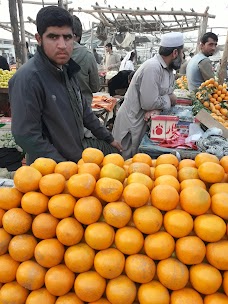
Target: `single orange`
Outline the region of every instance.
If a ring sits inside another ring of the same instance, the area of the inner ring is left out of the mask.
[[[32,225],[32,231],[34,236],[40,239],[47,239],[52,238],[56,236],[56,228],[59,222],[59,220],[50,214],[48,213],[41,213],[34,218]]]
[[[179,202],[179,195],[177,191],[174,187],[168,185],[164,185],[160,184],[154,188],[153,189],[151,193],[151,199],[152,205],[160,210],[167,211],[171,210],[176,208]]]
[[[213,162],[206,162],[204,163],[198,167],[198,172],[200,179],[204,181],[204,182],[213,183],[217,183],[221,182],[224,177],[225,173],[225,172],[222,166]]]
[[[198,292],[191,288],[185,288],[171,292],[171,304],[204,304],[204,302],[201,296]]]
[[[213,162],[217,164],[219,164],[219,159],[214,155],[207,153],[199,153],[195,158],[195,163],[197,168],[202,164],[205,162]]]
[[[4,213],[5,215],[5,210],[4,210],[0,208],[0,229],[3,225],[2,224],[2,220]]]
[[[113,203],[108,203],[103,209],[103,215],[106,222],[110,225],[117,228],[121,228],[127,225],[131,218],[132,212],[131,208],[125,203],[123,202],[111,202]]]
[[[145,185],[149,190],[150,191],[152,190],[153,186],[153,180],[148,176],[142,173],[136,172],[131,174],[130,174],[127,179],[127,184],[136,183],[140,183]]]
[[[226,232],[226,224],[223,219],[216,215],[212,214],[205,214],[203,215],[197,216],[194,221],[194,230],[197,236],[201,238],[203,241],[210,242],[216,242],[222,239]]]
[[[85,237],[85,242],[91,247],[96,250],[101,250],[109,248],[112,244],[114,240],[115,234],[113,227],[103,222],[97,222],[87,226],[84,237]]]
[[[125,268],[125,272],[128,277],[134,282],[139,283],[147,283],[151,281],[154,277],[156,269],[156,268],[155,264],[153,260],[147,256],[142,254],[133,254],[135,255],[131,255],[126,258]]]
[[[31,215],[24,211],[23,209],[19,208],[12,208],[5,213],[2,219],[3,227],[7,232],[13,235],[17,235],[25,233],[31,228],[32,223],[32,219]]]
[[[54,172],[57,173],[62,174],[66,180],[70,180],[68,179],[73,175],[78,173],[78,166],[75,162],[69,161],[63,161],[65,162],[61,162],[56,165],[55,168]]]
[[[209,263],[216,268],[220,270],[228,270],[228,258],[227,254],[228,250],[228,241],[226,240],[222,240],[214,243],[209,243],[207,246],[206,256]]]
[[[36,290],[42,287],[44,284],[46,269],[34,261],[30,260],[21,263],[17,270],[16,277],[17,282],[22,286],[27,289],[30,290]]]
[[[3,283],[8,283],[14,281],[16,277],[16,273],[20,263],[16,261],[8,254],[5,254],[0,256],[0,282]]]
[[[161,284],[160,282],[153,280],[151,282],[143,284],[140,285],[138,292],[138,298],[141,304],[169,304],[170,302],[170,296],[168,291],[166,287]]]
[[[181,169],[180,169],[178,173],[178,178],[179,182],[181,182],[185,180],[192,179],[199,179],[199,176],[197,168],[191,167],[185,167]]]
[[[185,211],[181,210],[171,210],[166,213],[164,217],[164,226],[167,232],[171,235],[176,238],[178,238],[186,236],[192,231],[193,227],[193,220],[190,214]]]
[[[95,191],[99,198],[107,202],[113,202],[118,200],[121,196],[123,191],[123,187],[122,183],[118,180],[106,177],[102,178],[101,178],[97,181]]]
[[[131,227],[125,227],[118,229],[116,232],[115,238],[115,242],[116,248],[120,250],[123,253],[129,255],[138,253],[142,248],[143,246],[144,240],[143,235],[137,228]]]
[[[144,245],[144,249],[146,253],[151,259],[156,260],[161,260],[169,258],[173,253],[175,248],[175,243],[174,239],[171,235],[164,231],[159,231],[159,232],[152,234],[148,235],[145,239]]]
[[[74,210],[74,215],[77,220],[81,223],[87,225],[94,223],[99,219],[102,212],[102,205],[101,203],[96,197],[92,196],[87,196],[89,197],[84,197],[79,199],[75,205]]]
[[[48,291],[53,295],[58,296],[62,296],[68,293],[72,288],[74,284],[75,276],[75,274],[64,265],[60,264],[49,269],[46,274],[45,277],[45,285]]]
[[[46,288],[40,288],[42,289],[35,290],[30,293],[26,301],[26,304],[38,304],[42,303],[49,304],[55,304],[56,302],[56,297],[48,292]]]
[[[212,185],[211,186],[209,190],[210,195],[212,196],[218,193],[219,193],[223,192],[228,193],[228,183],[216,183]]]
[[[210,207],[211,203],[211,199],[209,194],[206,190],[201,187],[197,186],[191,186],[193,187],[188,187],[182,190],[180,194],[180,204],[183,210],[184,210],[192,215],[201,215],[207,212]]]
[[[66,266],[72,271],[76,273],[79,273],[88,271],[92,268],[94,261],[95,253],[94,249],[93,249],[86,244],[84,243],[79,243],[75,245],[68,248],[65,253],[64,258]]]
[[[205,295],[213,294],[214,293],[218,290],[222,283],[222,276],[218,269],[208,264],[202,263],[200,264],[191,266],[190,271],[190,281],[194,289],[199,292]]]
[[[160,282],[167,288],[172,290],[176,290],[181,289],[185,287],[189,279],[189,272],[187,266],[182,263],[176,259],[172,258],[169,258],[158,262],[157,267],[157,274]]]
[[[9,253],[13,259],[19,262],[23,262],[28,260],[32,258],[34,255],[34,251],[37,244],[37,241],[33,235],[25,234],[21,234],[23,235],[18,235],[13,237],[10,242],[9,244],[9,248],[8,249]]]
[[[156,161],[156,166],[163,164],[170,164],[176,167],[177,168],[179,164],[179,160],[178,159],[175,155],[171,154],[163,154],[159,156]]]
[[[144,163],[149,164],[147,165],[152,166],[152,160],[150,156],[148,154],[144,153],[138,153],[134,155],[132,159],[132,162],[135,163],[135,162]]]
[[[225,271],[223,274],[223,288],[226,295],[228,295],[228,271]]]
[[[9,233],[4,230],[4,228],[0,228],[0,256],[4,254],[8,251],[8,247],[11,239],[12,237]]]
[[[24,211],[25,211],[28,213],[35,215],[45,212],[48,210],[48,204],[49,198],[45,195],[43,193],[37,192],[31,191],[33,192],[28,192],[25,194],[24,195],[21,200],[21,205]]]
[[[144,174],[148,176],[150,176],[150,166],[148,164],[140,162],[131,162],[133,163],[129,165],[128,171],[129,175],[135,172],[143,173]]]
[[[103,166],[110,163],[114,164],[120,167],[123,167],[125,163],[124,159],[123,158],[120,154],[116,153],[111,153],[113,154],[109,154],[105,156],[102,163],[103,163]]]
[[[220,159],[220,164],[224,169],[227,174],[228,172],[228,155],[224,156]]]
[[[4,209],[5,210],[9,210],[13,208],[16,208],[20,206],[22,197],[23,195],[18,189],[14,188],[4,187],[0,187],[0,208]],[[2,212],[1,213],[2,215]]]
[[[36,260],[40,265],[44,267],[49,268],[53,267],[57,265],[62,261],[64,254],[65,250],[63,245],[56,239],[46,239],[38,243],[35,249],[34,255]]]
[[[107,283],[106,294],[107,298],[112,304],[116,304],[121,303],[130,304],[134,302],[136,295],[136,287],[134,282],[130,280],[127,276],[123,275],[120,275],[119,277],[109,280],[108,285]]]
[[[76,205],[76,200],[72,195],[68,194],[58,194],[51,197],[48,203],[48,208],[50,213],[55,217],[61,219],[66,218],[72,215],[74,211],[75,203]]]
[[[2,287],[0,290],[0,302],[6,304],[4,303],[23,304],[25,303],[29,293],[29,291],[20,285],[15,281],[13,282],[11,282],[4,285]]]
[[[163,175],[157,178],[156,179],[154,183],[155,188],[158,185],[168,185],[174,187],[179,193],[180,189],[180,185],[179,181],[173,176],[171,175]]]
[[[39,189],[39,183],[42,177],[42,174],[36,169],[32,167],[28,166],[21,166],[15,173],[14,178],[14,182],[15,186],[20,192],[24,193],[32,191],[35,191]]]
[[[36,168],[43,176],[49,174],[54,173],[55,168],[57,164],[54,160],[50,158],[46,158],[40,157],[41,158],[37,158],[33,163],[33,168]]]
[[[74,285],[75,292],[78,297],[83,301],[87,302],[91,302],[99,300],[102,296],[105,290],[106,286],[106,280],[96,272],[94,271],[87,271],[89,272],[80,273],[76,278]]]
[[[227,304],[228,302],[228,297],[225,295],[221,293],[216,292],[216,293],[209,295],[207,295],[204,299],[204,304]]]
[[[176,246],[175,250],[177,258],[183,263],[187,265],[190,265],[202,263],[203,259],[205,258],[206,252],[206,247],[204,243],[199,237],[195,236],[185,236],[187,237],[179,238],[176,242]]]
[[[40,179],[39,186],[41,192],[47,196],[53,196],[59,194],[64,190],[65,184],[65,179],[63,175],[58,173],[51,173],[53,174],[48,174],[44,176]]]
[[[152,206],[143,206],[141,207],[136,209],[133,214],[133,220],[135,224],[136,228],[138,228],[142,233],[147,234],[152,234],[158,231],[161,227],[163,221],[163,217],[161,212],[156,208]]]
[[[185,179],[187,180],[183,180],[180,185],[180,189],[181,191],[186,188],[188,187],[192,187],[197,186],[201,187],[206,190],[206,186],[204,182],[199,179]]]
[[[71,246],[76,244],[80,242],[83,236],[84,232],[84,230],[82,226],[75,218],[70,217],[68,218],[62,219],[58,224],[56,228],[56,235],[58,239],[63,245],[67,246]]]
[[[138,183],[133,183],[128,185],[124,188],[123,195],[124,201],[131,207],[137,208],[135,207],[140,207],[146,204],[148,200],[150,195],[150,191],[149,190],[144,184]]]
[[[180,161],[179,164],[178,168],[179,170],[183,168],[184,167],[196,167],[195,160],[189,159],[184,159]]]
[[[97,165],[101,165],[102,161],[103,161],[104,155],[102,151],[98,149],[94,148],[86,148],[82,153],[82,158],[85,163],[96,163]]]
[[[155,167],[155,171],[154,173],[155,179],[156,179],[161,176],[164,175],[171,175],[175,177],[176,179],[177,177],[177,168],[174,166],[170,164],[160,164],[162,165],[158,165]]]
[[[219,215],[217,216],[224,218],[222,219],[228,220],[228,193],[222,192],[220,193],[218,193],[212,196],[211,201],[211,208],[214,214]]]
[[[92,302],[88,303],[91,304],[112,304],[105,298],[100,298],[99,300]]]
[[[115,248],[107,248],[109,249],[102,250],[97,253],[94,260],[94,267],[97,272],[103,277],[106,279],[112,279],[121,275],[125,265],[125,258],[124,254],[117,249]]]
[[[70,193],[74,196],[79,198],[91,195],[94,190],[96,182],[94,176],[88,173],[83,173],[85,174],[76,174],[72,176],[69,180],[67,185]]]
[[[83,304],[84,302],[79,299],[77,295],[73,292],[70,292],[62,296],[58,297],[57,302],[56,300],[55,304]]]
[[[81,174],[88,173],[94,176],[95,179],[98,180],[100,176],[100,168],[97,164],[93,163],[85,163],[81,165],[80,165],[78,169],[78,174]]]

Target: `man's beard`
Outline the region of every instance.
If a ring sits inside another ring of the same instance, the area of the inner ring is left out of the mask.
[[[182,59],[181,55],[178,55],[178,57],[172,61],[169,65],[169,69],[173,69],[176,70],[180,69],[182,63]]]

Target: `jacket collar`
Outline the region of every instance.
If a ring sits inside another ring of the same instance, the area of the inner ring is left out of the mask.
[[[49,68],[52,73],[57,74],[64,72],[58,67],[54,64],[54,62],[49,59],[44,52],[42,48],[43,47],[37,46],[37,52],[34,57],[39,60],[39,59]],[[62,67],[67,69],[67,73],[70,79],[74,74],[75,74],[80,71],[80,67],[74,60],[70,58],[70,60]]]
[[[163,68],[169,69],[168,68],[168,67],[164,60],[160,54],[156,54],[157,60],[159,61]]]

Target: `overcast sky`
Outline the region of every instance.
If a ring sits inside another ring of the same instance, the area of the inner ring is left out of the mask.
[[[124,0],[126,1],[121,0],[71,0],[72,4],[68,4],[70,8],[76,8],[80,7],[83,9],[89,9],[97,1],[100,6],[105,6],[107,5],[121,7],[124,5],[125,8],[130,8],[135,9],[138,7],[141,9],[146,8],[149,10],[153,10],[156,5],[157,10],[169,10],[172,8],[175,10],[180,10],[182,7],[185,11],[189,11],[192,8],[197,12],[203,13],[208,5],[209,7],[209,13],[217,16],[215,19],[209,19],[208,23],[210,27],[226,27],[226,29],[222,29],[214,28],[213,31],[220,35],[219,44],[223,44],[225,42],[225,38],[228,28],[228,0],[206,0],[192,0],[190,1],[182,0]],[[39,5],[23,4],[24,20],[27,20],[28,16],[35,19],[36,15],[38,11],[42,6]],[[0,22],[10,21],[9,17],[8,6],[8,0],[0,0]],[[84,29],[89,29],[92,21],[96,21],[90,15],[83,13],[79,13],[78,16],[81,20],[83,24]],[[11,34],[7,32],[0,29],[0,38],[12,38]],[[33,33],[37,32],[35,26],[30,24],[26,24],[24,28]],[[188,36],[197,36],[197,31],[186,34],[184,35]],[[47,0],[50,2],[54,2],[54,0]],[[33,0],[38,2],[38,0]]]

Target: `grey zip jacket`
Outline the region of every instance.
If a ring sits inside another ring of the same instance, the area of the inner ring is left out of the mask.
[[[92,93],[98,92],[100,87],[98,72],[97,64],[96,60],[94,56],[86,47],[81,45],[77,42],[74,42],[74,48],[72,56],[72,58],[80,67],[80,71],[79,71],[77,76],[78,76],[79,85],[83,96],[86,100],[88,104],[92,104]]]
[[[31,59],[19,69],[9,82],[9,95],[11,107],[12,119],[12,133],[17,144],[22,147],[27,154],[27,164],[31,164],[36,158],[41,157],[51,158],[58,162],[68,160],[76,162],[80,159],[83,150],[84,132],[84,126],[92,132],[94,136],[109,143],[113,141],[112,135],[101,125],[99,120],[82,97],[79,88],[76,75],[80,68],[71,58],[67,65],[63,65],[63,71],[50,62],[39,46],[38,50],[32,59]]]

